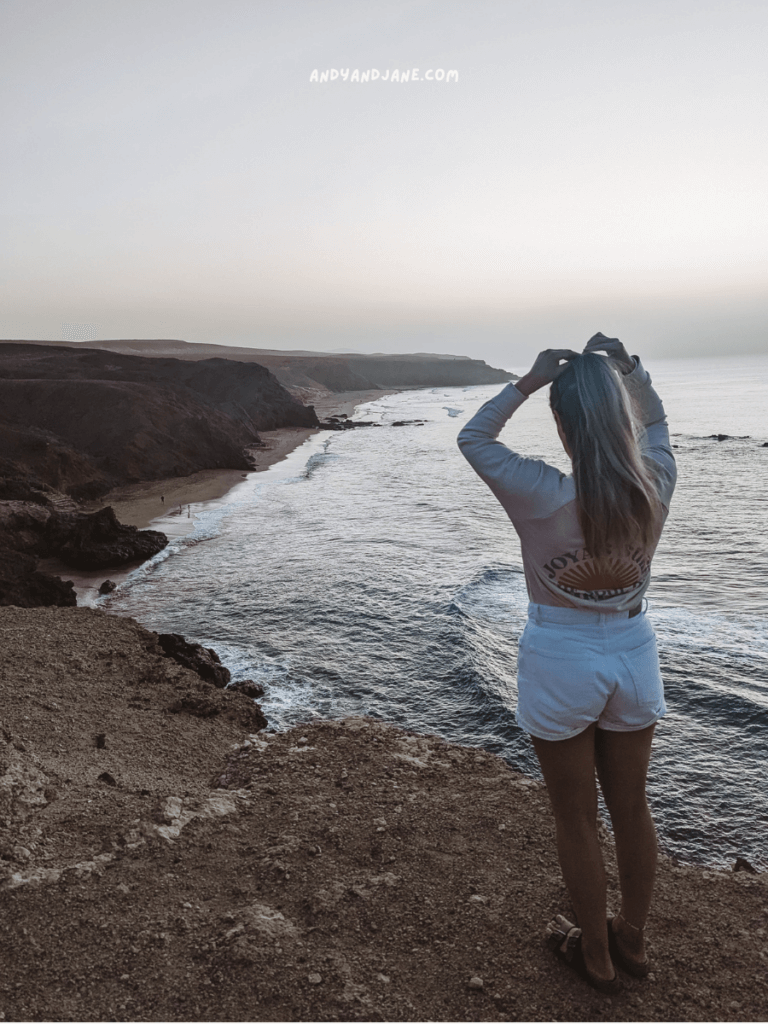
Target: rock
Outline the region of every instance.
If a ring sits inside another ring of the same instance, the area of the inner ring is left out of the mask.
[[[319,423],[319,428],[327,430],[347,430],[362,427],[377,427],[381,425],[370,421],[355,421],[350,419],[340,420],[335,417]]]
[[[423,425],[427,421],[421,420],[401,420],[399,421],[395,421],[390,425],[393,427],[400,427],[408,425]]]
[[[47,553],[43,539],[51,511],[37,503],[17,500],[0,501],[0,545],[29,554],[45,555]]]
[[[158,531],[140,531],[135,527],[120,524],[112,508],[108,506],[90,515],[68,513],[51,515],[46,528],[46,537],[50,547],[66,564],[79,569],[98,569],[149,559],[167,546],[168,538]]]
[[[235,720],[245,729],[252,733],[258,732],[267,727],[267,719],[259,705],[239,694],[230,694],[226,692],[209,691],[208,693],[196,693],[188,692],[168,707],[170,713],[184,713],[203,718],[208,718],[223,714]]]
[[[172,713],[186,713],[200,718],[214,717],[220,713],[221,708],[212,697],[188,693],[169,706],[168,710]]]
[[[102,733],[96,735],[95,744],[97,749],[104,749],[106,746],[106,734]]]
[[[100,585],[98,593],[104,595],[113,592],[116,588],[117,584],[111,580],[107,579]]]
[[[482,990],[484,987],[484,983],[481,977],[477,976],[474,976],[469,979],[468,983],[468,988],[472,990]]]
[[[158,642],[165,656],[171,658],[181,665],[194,671],[204,680],[219,688],[223,688],[227,686],[230,680],[230,672],[222,665],[218,656],[215,651],[187,641],[180,634],[159,634]]]
[[[708,436],[711,439],[716,439],[719,443],[730,438],[730,435],[724,434],[713,434]]]
[[[229,684],[227,688],[230,690],[242,693],[251,698],[257,699],[263,696],[265,692],[264,686],[249,679],[245,679]]]
[[[758,874],[758,872],[749,861],[741,857],[737,857],[733,867],[734,872],[742,871],[753,874]]]
[[[183,805],[180,797],[170,796],[163,801],[160,806],[160,812],[165,822],[170,824],[181,816]]]
[[[760,447],[764,447],[768,448],[768,440],[761,445],[760,446]]]
[[[101,773],[98,777],[98,781],[104,782],[106,784],[113,787],[117,787],[117,782],[113,776],[107,771]]]
[[[0,548],[0,605],[12,605],[25,608],[48,606],[68,607],[78,605],[73,581],[63,581],[60,577],[50,575],[37,571],[37,558],[9,548]]]
[[[310,973],[307,978],[308,983],[312,985],[318,985],[322,983],[322,978],[320,974],[316,973]]]

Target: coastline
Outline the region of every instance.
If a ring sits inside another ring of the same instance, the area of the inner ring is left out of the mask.
[[[247,471],[229,469],[201,471],[190,476],[136,483],[115,489],[99,499],[83,504],[86,511],[93,512],[107,505],[112,506],[120,522],[141,529],[156,528],[172,537],[182,535],[192,529],[186,523],[188,505],[223,499],[230,490],[249,476]],[[252,472],[262,472],[284,459],[312,435],[319,432],[319,428],[286,427],[259,433],[267,448],[249,449],[256,465]],[[319,419],[324,420],[331,416],[351,416],[358,405],[396,393],[395,389],[333,393],[302,389],[301,400],[314,406]]]
[[[231,703],[209,717],[174,705],[205,696],[199,678],[159,659],[152,634],[132,621],[91,609],[1,609],[3,727],[0,731],[2,859],[7,885],[0,886],[9,953],[0,1006],[4,1019],[555,1020],[762,1020],[768,989],[764,968],[768,876],[696,867],[661,856],[650,927],[653,974],[613,1000],[588,990],[544,949],[541,932],[548,915],[569,910],[556,861],[551,817],[543,785],[520,776],[494,755],[364,718],[311,722],[275,735],[248,730],[230,693],[213,691]],[[602,833],[612,911],[618,908],[617,879],[610,838]],[[186,513],[177,517],[180,533],[186,530]]]
[[[190,476],[140,482],[115,489],[97,500],[82,504],[84,511],[93,512],[110,505],[122,524],[136,526],[139,530],[154,529],[164,533],[171,540],[185,535],[195,528],[195,511],[190,507],[204,503],[210,508],[224,502],[230,491],[254,473],[264,472],[283,460],[310,437],[319,432],[320,428],[287,427],[259,433],[266,447],[250,449],[256,467],[249,472],[230,469],[200,471]],[[38,564],[39,571],[72,581],[81,607],[93,606],[99,599],[99,587],[107,578],[118,585],[138,568],[139,564],[95,571],[73,570],[57,558],[40,558]],[[324,420],[331,416],[352,416],[357,406],[407,389],[388,389],[334,393],[302,388],[301,400],[314,405],[319,419]]]

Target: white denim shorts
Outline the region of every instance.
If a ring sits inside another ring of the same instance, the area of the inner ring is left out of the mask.
[[[666,712],[655,632],[644,611],[630,618],[626,612],[612,613],[533,604],[529,605],[529,618],[519,642],[517,723],[526,732],[543,740],[564,740],[577,735],[593,723],[606,731],[639,731],[658,721]]]

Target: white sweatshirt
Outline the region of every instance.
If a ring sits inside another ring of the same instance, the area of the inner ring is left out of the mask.
[[[650,549],[634,548],[595,560],[586,550],[578,520],[574,479],[541,460],[527,459],[496,440],[504,425],[527,398],[510,383],[496,397],[485,403],[460,432],[457,442],[464,456],[501,503],[519,535],[529,599],[538,604],[606,611],[624,611],[636,606],[649,586],[651,560],[658,542],[658,535]],[[623,378],[632,395],[645,431],[640,442],[643,458],[653,475],[664,510],[661,533],[676,481],[676,468],[663,406],[637,356],[634,369]]]

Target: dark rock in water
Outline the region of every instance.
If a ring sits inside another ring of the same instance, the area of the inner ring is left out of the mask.
[[[765,442],[759,447],[764,447],[768,448],[768,441],[766,442]]]
[[[77,600],[73,582],[69,581],[37,571],[37,559],[30,555],[8,548],[0,548],[0,605],[13,605],[17,607],[66,606],[77,606]]]
[[[111,580],[107,579],[100,585],[99,590],[99,594],[104,595],[113,592],[116,588],[117,584]]]
[[[230,671],[222,665],[218,656],[215,651],[187,641],[179,634],[159,634],[158,642],[164,654],[183,666],[195,672],[204,680],[219,688],[225,688],[230,680]]]
[[[357,421],[349,419],[342,420],[335,417],[331,417],[326,421],[319,423],[319,429],[332,430],[347,430],[362,427],[381,426],[371,421]]]
[[[708,436],[711,439],[715,439],[720,442],[725,440],[730,439],[730,435],[724,434],[713,434]]]
[[[395,421],[390,425],[394,427],[399,427],[409,425],[423,425],[427,421],[421,420],[403,420],[399,421]]]
[[[257,699],[263,696],[265,692],[264,686],[248,679],[232,683],[228,687],[229,690],[242,693],[251,698]]]
[[[167,536],[157,531],[140,531],[134,526],[120,525],[113,509],[109,506],[89,515],[71,513],[52,515],[46,528],[46,540],[61,560],[72,567],[82,569],[98,569],[149,559],[168,544]]]
[[[758,874],[758,871],[745,858],[737,857],[733,867],[734,872],[742,871],[753,874]]]

